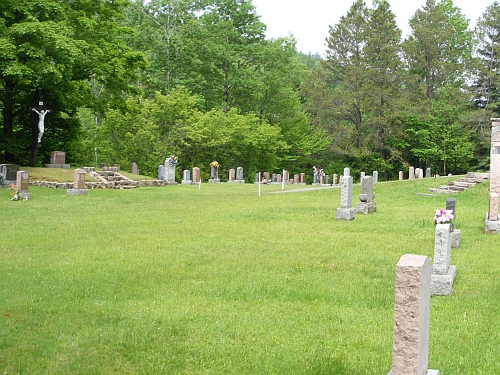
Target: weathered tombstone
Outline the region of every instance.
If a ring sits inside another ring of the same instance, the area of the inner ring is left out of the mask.
[[[399,171],[399,180],[403,180],[404,179],[404,175],[403,171]]]
[[[158,171],[157,178],[159,180],[164,180],[164,165],[160,164],[158,167]]]
[[[88,190],[86,187],[85,182],[86,170],[82,168],[79,168],[74,170],[74,176],[73,189],[67,189],[66,191],[67,195],[81,195],[88,194]]]
[[[453,285],[456,274],[456,266],[450,266],[451,244],[451,224],[437,224],[435,232],[434,251],[434,263],[432,268],[431,289],[431,295],[451,295],[453,291]]]
[[[305,179],[305,174],[303,171],[300,175],[300,183],[301,185],[305,185],[306,184]]]
[[[412,165],[409,169],[409,180],[411,180],[415,179],[415,169]]]
[[[52,151],[51,153],[50,160],[50,164],[48,164],[44,165],[48,168],[70,168],[70,165],[65,163],[65,155],[66,153],[62,151]]]
[[[373,184],[378,183],[378,171],[373,171]]]
[[[171,157],[166,158],[164,165],[164,179],[167,183],[168,184],[176,184],[175,179],[175,174],[177,162],[177,157],[173,155],[169,156]]]
[[[139,174],[139,170],[136,162],[132,162],[130,170],[130,173],[135,174]]]
[[[337,173],[336,175],[335,173],[333,176],[333,185],[337,185],[338,177]]]
[[[320,179],[319,184],[322,185],[324,184],[324,175],[322,174],[320,174]]]
[[[17,179],[17,173],[19,170],[19,165],[15,164],[0,164],[0,173],[4,176],[4,180],[2,184],[7,184],[5,185],[16,183]]]
[[[414,171],[415,179],[419,179],[420,177],[420,168],[416,167]]]
[[[277,174],[275,173],[274,172],[271,176],[271,183],[277,183]]]
[[[240,183],[244,183],[243,171],[243,167],[238,167],[236,171],[236,178],[235,182]]]
[[[327,175],[325,177],[325,184],[326,186],[330,186],[330,177],[331,176]]]
[[[345,220],[350,221],[355,218],[355,208],[352,207],[352,193],[353,181],[352,176],[346,175],[345,176],[346,170],[344,170],[344,176],[340,179],[341,190],[340,199],[341,197],[340,208],[337,208],[336,217],[337,220]],[[347,173],[349,173],[349,169],[347,167]]]
[[[344,168],[344,172],[343,176],[345,177],[349,177],[350,175],[350,169],[347,167]]]
[[[425,169],[427,170],[426,171],[425,176],[426,178],[430,178],[431,176],[431,168],[429,167]]]
[[[192,170],[193,174],[193,178],[192,183],[196,184],[200,183],[200,168],[196,167],[193,167]]]
[[[388,375],[439,375],[439,371],[428,369],[428,350],[429,338],[430,304],[431,262],[428,257],[408,254],[404,254],[400,259],[396,267],[394,314],[394,325],[392,369]]]
[[[283,181],[286,183],[284,184],[288,184],[290,180],[289,176],[289,172],[286,170],[284,170]]]
[[[228,182],[230,183],[234,183],[235,181],[235,171],[234,169],[230,169],[229,171]]]
[[[260,172],[257,172],[255,176],[255,182],[253,183],[258,184],[261,182],[260,179]]]
[[[192,183],[190,171],[188,170],[184,170],[183,173],[183,177],[181,181],[181,184],[190,184]]]
[[[461,231],[458,229],[456,229],[454,224],[452,224],[451,227],[451,248],[458,248],[460,243],[461,235]],[[446,210],[453,210],[454,220],[456,220],[456,198],[452,197],[448,197],[446,201]]]
[[[277,174],[277,182],[281,184],[282,182],[282,180],[283,176],[281,174]]]
[[[498,212],[500,188],[500,118],[492,118],[491,150],[490,151],[490,183],[489,206],[489,210],[486,214],[484,227],[485,233],[489,234],[494,233],[500,233],[500,222],[498,216]]]
[[[207,181],[210,183],[220,183],[220,178],[219,180],[218,174],[219,164],[215,161],[213,161],[210,165],[210,179]]]
[[[362,178],[366,176],[365,172],[363,170],[360,174],[360,182]]]
[[[372,200],[374,200],[373,187],[373,176],[366,176],[361,179],[362,192],[359,196],[360,201],[356,206],[356,213],[367,214],[371,213],[376,211],[376,203]]]
[[[26,171],[17,171],[16,174],[16,190],[23,199],[30,199],[30,193],[28,192],[29,186],[29,173]]]
[[[424,177],[424,170],[421,168],[419,168],[418,178],[421,179],[425,178]]]
[[[298,174],[294,174],[293,183],[295,184],[299,184],[299,176]]]

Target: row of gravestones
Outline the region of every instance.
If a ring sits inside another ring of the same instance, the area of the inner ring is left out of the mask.
[[[18,192],[20,197],[27,200],[31,198],[29,191],[29,171],[18,170],[16,171],[15,186],[16,191]],[[73,189],[67,189],[67,195],[78,195],[87,194],[88,190],[85,183],[86,169],[75,169],[74,172]],[[9,180],[10,183],[14,183],[14,180]],[[10,174],[9,177],[13,177]]]

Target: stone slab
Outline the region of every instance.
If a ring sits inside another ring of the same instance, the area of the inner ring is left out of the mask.
[[[451,235],[450,224],[437,224],[435,230],[434,253],[434,263],[432,269],[432,274],[437,274],[446,275],[450,264],[451,246]]]
[[[456,267],[452,265],[448,269],[447,275],[443,275],[433,274],[431,276],[431,295],[448,296],[452,294],[453,290],[453,286],[456,275]]]
[[[376,202],[369,202],[367,203],[361,202],[356,205],[356,213],[364,214],[368,214],[372,213],[376,211]]]
[[[354,220],[355,216],[355,208],[337,208],[336,217],[337,220],[341,220],[350,221]]]
[[[497,217],[497,220],[489,220],[489,213],[486,213],[484,228],[485,235],[486,234],[493,234],[500,233],[500,222]]]
[[[88,194],[88,189],[67,189],[66,192],[67,195],[84,195]]]

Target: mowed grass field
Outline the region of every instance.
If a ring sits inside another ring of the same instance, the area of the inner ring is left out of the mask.
[[[403,254],[433,255],[435,209],[444,208],[447,196],[417,196],[447,182],[448,178],[376,183],[377,212],[369,215],[357,215],[353,222],[336,221],[335,214],[340,202],[340,188],[281,193],[281,186],[263,186],[260,198],[255,184],[221,184],[185,185],[129,190],[90,190],[88,196],[67,196],[64,190],[30,187],[31,201],[10,202],[10,191],[0,188],[0,374],[371,374],[385,375],[391,370],[395,265]],[[485,235],[483,228],[489,189],[488,182],[457,194],[457,228],[463,232],[460,248],[452,250],[451,263],[458,268],[454,294],[449,297],[431,297],[429,367],[445,375],[500,374],[500,235]],[[354,204],[360,191],[359,183],[354,189]]]

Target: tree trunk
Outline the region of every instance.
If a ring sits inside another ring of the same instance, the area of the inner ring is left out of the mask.
[[[38,134],[39,133],[38,126],[38,116],[33,111],[32,129],[31,146],[31,150],[30,167],[36,167],[37,163]],[[34,103],[33,107],[39,107],[39,103],[42,98],[40,89],[36,89],[34,97]]]
[[[5,80],[5,96],[3,112],[3,132],[5,143],[6,152],[5,153],[5,161],[9,163],[15,162],[14,155],[10,153],[7,145],[12,142],[12,138],[13,120],[14,117],[13,112],[13,94],[12,92],[13,88],[13,84],[10,80]]]

